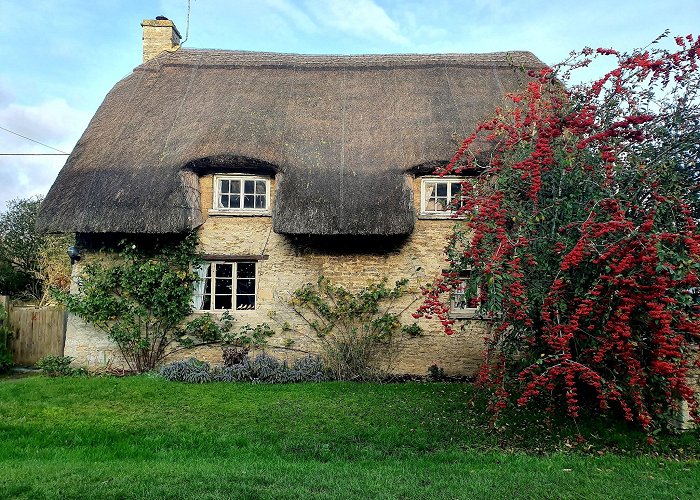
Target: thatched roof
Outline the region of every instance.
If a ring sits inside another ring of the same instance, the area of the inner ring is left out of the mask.
[[[183,49],[163,54],[137,68],[111,90],[77,144],[47,196],[40,215],[40,225],[45,231],[92,233],[168,233],[185,231],[202,224],[196,175],[208,171],[276,171],[277,190],[273,216],[274,231],[287,234],[394,235],[411,233],[414,222],[412,196],[406,171],[449,159],[461,139],[498,104],[505,92],[517,89],[527,77],[515,67],[538,68],[543,64],[529,52],[477,54],[325,56]]]

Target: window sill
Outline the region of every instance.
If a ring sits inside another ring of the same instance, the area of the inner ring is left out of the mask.
[[[254,312],[258,311],[258,309],[243,309],[239,310],[233,309],[227,309],[205,310],[201,310],[193,309],[191,314],[200,316],[206,314],[218,316],[226,312],[231,315],[243,313],[247,313]]]
[[[453,319],[469,319],[487,321],[495,318],[489,318],[479,315],[477,308],[468,308],[466,309],[454,310],[450,310],[448,314],[448,318]]]
[[[248,210],[214,209],[208,209],[208,216],[233,216],[256,217],[270,217],[272,214],[270,210]]]
[[[460,220],[464,219],[464,216],[456,216],[451,212],[447,213],[418,213],[418,220],[449,220],[451,219],[456,220]]]

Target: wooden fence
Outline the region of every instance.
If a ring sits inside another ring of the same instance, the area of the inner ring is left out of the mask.
[[[5,297],[0,297],[0,302],[5,308],[8,313],[8,322],[12,334],[8,344],[16,365],[32,365],[42,357],[46,355],[63,355],[65,343],[66,321],[66,312],[64,308],[59,306],[39,307],[13,304]]]

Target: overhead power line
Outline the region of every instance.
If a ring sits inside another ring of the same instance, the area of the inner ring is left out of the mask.
[[[0,153],[0,156],[67,156],[70,154],[68,153]]]
[[[68,155],[69,153],[53,147],[36,140],[18,133],[1,126],[0,125],[0,129],[5,131],[23,138],[30,141],[41,145],[48,148],[59,152],[65,155]]]

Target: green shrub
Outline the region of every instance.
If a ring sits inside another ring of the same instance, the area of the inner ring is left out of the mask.
[[[8,349],[0,346],[0,374],[9,372],[14,365],[12,356]]]
[[[309,283],[294,292],[290,304],[295,313],[302,318],[313,334],[311,338],[319,344],[325,365],[337,380],[357,380],[380,379],[385,375],[380,366],[383,362],[389,363],[404,340],[422,335],[422,328],[415,323],[408,325],[401,324],[401,316],[415,301],[417,297],[410,298],[407,279],[398,280],[393,287],[388,287],[386,279],[370,284],[358,291],[352,291],[331,282],[328,278],[321,276],[315,284]]]
[[[196,251],[197,241],[196,234],[192,233],[178,243],[167,241],[149,245],[121,242],[120,253],[108,262],[96,260],[82,266],[77,293],[56,292],[56,297],[66,305],[67,309],[98,329],[106,333],[109,339],[116,344],[130,370],[140,373],[149,371],[174,351],[202,344],[218,342],[221,328],[204,329],[192,327],[186,323],[191,311],[192,288],[197,279],[195,268],[199,261]],[[204,338],[192,339],[194,333],[200,333]],[[202,327],[202,319],[195,326]]]
[[[36,367],[41,369],[44,375],[52,377],[61,376],[71,376],[85,373],[85,369],[75,369],[70,366],[73,358],[69,356],[48,355],[39,359],[36,363]]]

